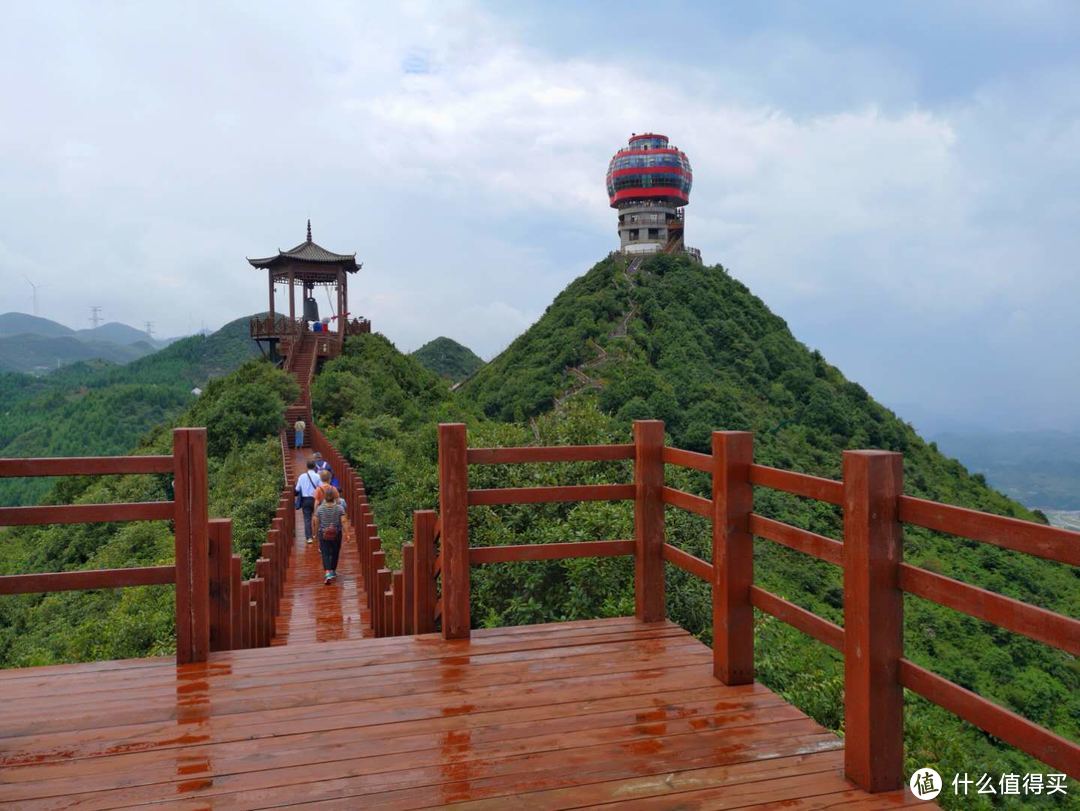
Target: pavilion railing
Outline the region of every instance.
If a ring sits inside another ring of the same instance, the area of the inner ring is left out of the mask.
[[[908,660],[903,651],[903,596],[910,593],[1076,655],[1080,653],[1080,621],[902,562],[904,523],[992,544],[1075,566],[1080,565],[1080,533],[975,511],[902,495],[902,454],[873,450],[844,452],[842,482],[754,464],[751,432],[713,432],[710,455],[665,447],[662,421],[635,421],[633,444],[559,447],[469,448],[464,424],[439,425],[439,486],[441,515],[414,513],[414,560],[431,559],[414,569],[413,615],[440,624],[443,638],[470,637],[470,567],[486,563],[632,554],[635,562],[635,614],[643,622],[666,619],[664,564],[669,563],[712,585],[713,673],[727,685],[753,682],[754,608],[767,613],[836,649],[845,657],[845,775],[867,791],[899,789],[903,781],[903,689],[909,689],[1002,740],[1075,777],[1080,777],[1080,746]],[[469,544],[468,509],[473,506],[592,500],[634,500],[635,539],[474,548]],[[844,627],[834,624],[754,584],[753,541],[756,536],[841,567],[844,575]],[[470,490],[468,465],[619,460],[634,459],[633,483]],[[844,512],[842,542],[754,513],[754,487],[769,488],[840,506]],[[712,521],[712,561],[703,560],[666,542],[664,507],[681,508]],[[711,474],[710,499],[665,486],[665,464]],[[434,595],[436,579],[441,580],[441,594]],[[441,549],[433,554],[436,533]]]

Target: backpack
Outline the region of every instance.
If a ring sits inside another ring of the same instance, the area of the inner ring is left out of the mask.
[[[333,541],[338,539],[339,529],[336,525],[330,525],[323,527],[321,533],[324,540]]]

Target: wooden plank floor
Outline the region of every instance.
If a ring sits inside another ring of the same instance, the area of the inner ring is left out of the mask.
[[[271,645],[280,645],[362,638],[371,635],[370,614],[366,604],[363,580],[360,574],[359,556],[353,532],[350,527],[344,538],[339,563],[339,578],[332,586],[325,585],[318,543],[306,544],[302,513],[296,510],[294,541],[279,613],[275,622],[275,632]],[[305,470],[311,448],[292,449],[289,480],[295,482],[299,474]]]
[[[258,808],[310,803],[325,808],[399,809],[433,807],[544,809],[624,805],[635,808],[744,808],[897,807],[914,801],[905,793],[866,796],[841,777],[842,741],[759,684],[727,688],[712,678],[710,651],[676,625],[623,618],[477,631],[472,640],[445,642],[435,635],[302,644],[213,654],[210,663],[178,667],[162,658],[0,671],[0,802],[23,809],[80,807],[90,809],[161,803],[177,808]]]

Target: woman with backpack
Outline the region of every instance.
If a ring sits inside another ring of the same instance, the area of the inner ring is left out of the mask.
[[[313,528],[319,540],[319,546],[325,571],[325,585],[331,585],[337,577],[336,569],[341,547],[343,531],[342,519],[345,513],[336,488],[330,487],[324,491],[324,496],[314,515]]]

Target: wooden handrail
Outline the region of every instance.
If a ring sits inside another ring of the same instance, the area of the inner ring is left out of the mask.
[[[176,565],[164,565],[148,567],[139,567],[15,575],[0,576],[0,595],[7,595],[111,588],[171,584],[176,582]]]
[[[0,478],[84,475],[150,474],[169,473],[173,472],[173,457],[166,455],[148,455],[142,456],[92,457],[72,457],[8,458],[0,459]]]
[[[844,628],[830,622],[803,608],[757,586],[752,586],[750,590],[752,603],[754,607],[777,618],[816,639],[843,653],[844,649]]]
[[[985,731],[1053,767],[1073,776],[1080,774],[1080,746],[906,659],[899,661],[898,678],[901,685]]]
[[[708,518],[712,517],[713,504],[711,500],[669,487],[664,485],[662,492],[663,502],[701,516]]]
[[[903,591],[1058,648],[1076,656],[1080,655],[1080,621],[908,564],[902,563],[899,568],[899,585]]]
[[[714,569],[713,565],[666,542],[663,547],[663,556],[664,560],[710,584],[714,582]]]
[[[18,526],[142,521],[147,520],[173,520],[176,504],[175,500],[150,502],[4,507],[0,509],[0,526]]]
[[[750,532],[754,535],[780,544],[839,566],[843,566],[843,544],[825,536],[805,530],[754,513],[750,517]]]
[[[712,473],[713,465],[713,459],[711,455],[665,446],[663,450],[663,460],[665,464],[671,464],[708,473]]]
[[[779,490],[800,496],[838,505],[843,504],[843,482],[756,464],[751,464],[749,476],[751,484]]]
[[[1080,533],[1014,518],[1000,516],[908,496],[901,496],[899,508],[901,521],[933,530],[972,539],[1074,566],[1080,566]]]

